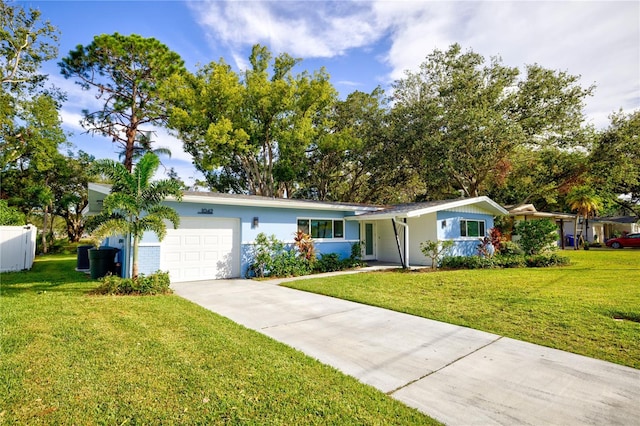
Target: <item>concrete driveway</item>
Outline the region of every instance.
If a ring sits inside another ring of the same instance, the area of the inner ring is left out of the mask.
[[[173,284],[176,294],[247,327],[287,344],[324,363],[332,366],[449,425],[497,424],[506,425],[640,425],[640,370],[519,341],[496,335],[369,306],[277,286],[275,282],[258,282],[247,280],[216,280]]]

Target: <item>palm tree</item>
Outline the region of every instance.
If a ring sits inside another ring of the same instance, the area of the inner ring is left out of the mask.
[[[132,160],[137,160],[143,156],[146,152],[151,152],[157,155],[165,155],[171,158],[172,153],[168,147],[164,147],[152,148],[151,144],[156,141],[151,141],[151,134],[156,132],[148,131],[141,131],[134,143],[133,148]],[[126,156],[126,150],[124,147],[118,154],[120,160],[123,160]]]
[[[161,203],[168,196],[174,196],[177,200],[181,200],[182,194],[179,183],[170,179],[151,181],[160,163],[158,157],[152,153],[146,153],[135,166],[132,172],[128,172],[124,165],[112,160],[100,160],[95,162],[95,169],[98,174],[104,175],[112,181],[112,188],[110,193],[103,201],[103,210],[100,216],[99,223],[93,234],[98,238],[102,239],[108,236],[130,234],[133,240],[132,273],[132,278],[138,278],[138,251],[139,243],[146,231],[151,231],[155,233],[160,241],[165,237],[166,231],[165,219],[171,221],[175,229],[179,224],[179,214],[173,209]]]
[[[576,217],[576,221],[574,225],[574,248],[577,247],[577,225],[580,214],[585,218],[584,225],[586,227],[585,236],[586,241],[588,241],[588,221],[589,217],[593,217],[602,207],[602,201],[593,188],[584,184],[583,186],[574,187],[568,194],[566,200],[567,203],[571,209],[577,212]]]

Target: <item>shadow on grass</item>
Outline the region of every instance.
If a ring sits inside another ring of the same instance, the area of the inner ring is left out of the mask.
[[[70,295],[88,294],[94,289],[98,282],[91,279],[86,273],[75,271],[76,259],[67,255],[53,255],[37,257],[31,270],[25,271],[4,273],[0,274],[0,297],[14,297],[27,294],[50,292],[63,293]]]

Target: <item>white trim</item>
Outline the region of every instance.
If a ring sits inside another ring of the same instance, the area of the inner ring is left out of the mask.
[[[401,213],[393,210],[392,207],[388,213],[381,213],[373,215],[368,215],[364,214],[355,216],[345,217],[346,220],[370,221],[377,220],[385,220],[397,218],[412,218],[422,216],[428,214],[474,204],[480,205],[490,214],[506,215],[508,212],[496,202],[485,196],[462,199],[423,208],[418,208]]]
[[[377,242],[378,238],[378,234],[377,225],[375,221],[362,221],[360,224],[361,228],[360,229],[361,242],[364,243],[362,247],[362,252],[361,256],[362,260],[378,260],[378,244]],[[366,242],[366,225],[369,224],[372,226],[372,243],[373,247],[371,255],[367,255],[366,252],[367,243]]]
[[[200,194],[191,192],[183,194],[182,202],[219,205],[283,208],[290,209],[349,211],[357,213],[363,213],[381,210],[382,207],[367,205],[345,204],[305,200],[274,198],[255,196],[250,196],[244,197],[215,193],[204,192]],[[109,185],[89,182],[88,187],[89,191],[92,191],[106,195],[110,194],[111,186]],[[165,201],[178,201],[173,197],[167,197]]]
[[[355,239],[313,239],[314,243],[349,243],[351,244],[360,242],[359,240]],[[241,245],[254,245],[256,244],[255,240],[251,241],[241,241]],[[280,241],[286,245],[291,245],[295,244],[295,240],[289,240],[285,241]]]
[[[347,240],[345,239],[346,231],[346,224],[344,218],[336,218],[316,217],[301,216],[297,217],[296,216],[295,231],[296,233],[298,230],[298,220],[305,220],[309,221],[309,231],[308,235],[310,235],[313,241],[322,242],[332,242],[337,241],[341,242]],[[311,236],[311,220],[322,221],[331,221],[332,225],[332,238],[315,238]],[[342,222],[343,228],[343,237],[334,237],[334,222],[341,221]]]
[[[488,235],[487,234],[487,227],[486,220],[482,219],[468,219],[463,217],[459,219],[460,224],[460,226],[464,220],[466,227],[465,233],[468,233],[469,228],[468,227],[467,223],[470,222],[476,222],[479,224],[481,221],[483,224],[483,231],[482,235],[475,236],[463,235],[459,236],[462,238],[469,239],[474,239],[483,238]],[[460,229],[461,231],[461,227],[459,227]]]
[[[156,246],[159,247],[161,246],[161,242],[140,242],[138,245],[138,247],[152,247]]]

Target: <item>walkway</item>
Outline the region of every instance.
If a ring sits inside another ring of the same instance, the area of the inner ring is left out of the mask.
[[[258,282],[247,280],[218,280],[172,284],[177,294],[240,324],[269,336],[342,371],[449,425],[497,424],[506,425],[631,425],[640,422],[640,370],[622,366],[479,331],[365,305],[277,286],[272,282]]]

